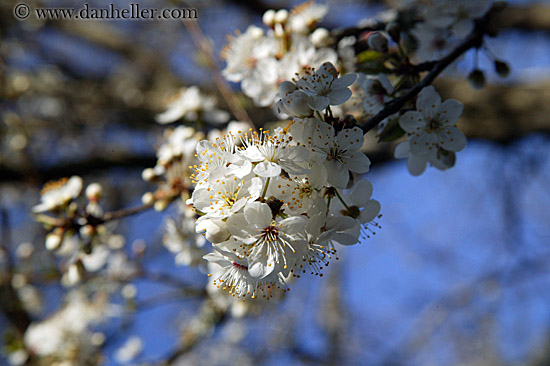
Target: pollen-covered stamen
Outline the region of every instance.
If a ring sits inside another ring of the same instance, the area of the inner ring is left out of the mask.
[[[382,227],[379,223],[375,221],[373,221],[366,223],[362,224],[361,231],[361,238],[366,239],[372,238],[371,237],[371,235],[376,235],[376,231],[374,230],[378,230],[382,228]],[[381,214],[376,217],[379,219],[383,216]]]
[[[313,275],[323,276],[322,270],[328,266],[330,261],[334,258],[338,260],[336,248],[331,244],[327,245],[321,245],[315,242],[308,243],[309,244],[307,253],[296,263],[295,268],[292,272],[294,277],[299,278],[303,274],[309,272]]]
[[[41,196],[48,192],[58,189],[65,185],[69,180],[70,179],[65,177],[55,181],[50,181],[46,183],[43,187],[40,192]]]
[[[267,228],[266,228],[262,231],[261,235],[265,240],[270,241],[276,241],[278,238],[278,231],[276,227],[272,226],[271,226]]]

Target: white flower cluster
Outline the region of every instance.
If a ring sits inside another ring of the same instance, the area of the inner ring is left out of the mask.
[[[423,20],[417,23],[411,33],[415,36],[419,44],[416,53],[416,59],[420,62],[433,60],[447,53],[457,40],[465,38],[474,28],[474,19],[480,18],[491,9],[492,0],[431,0],[426,3],[422,2],[418,3]]]
[[[215,97],[203,94],[196,85],[186,88],[182,88],[172,99],[169,103],[166,111],[157,115],[156,120],[158,123],[165,124],[177,121],[181,119],[192,122],[203,122],[211,124],[222,124],[227,122],[230,117],[228,112],[216,108],[217,100]]]
[[[157,183],[159,188],[154,192],[149,192],[143,195],[142,200],[143,204],[153,205],[157,211],[162,211],[174,200],[187,193],[191,183],[189,177],[190,173],[189,166],[194,164],[195,161],[194,152],[197,142],[204,138],[204,134],[197,132],[193,127],[179,126],[174,129],[169,129],[165,131],[165,141],[159,148],[157,154],[158,159],[155,167],[145,169],[142,173],[142,178],[147,181]]]
[[[224,78],[232,82],[240,82],[244,94],[252,98],[258,106],[271,106],[276,100],[276,95],[281,82],[292,79],[296,74],[302,74],[306,68],[317,68],[324,62],[336,63],[338,58],[337,52],[330,48],[326,47],[330,38],[328,30],[321,28],[315,29],[315,25],[324,17],[328,10],[327,6],[307,2],[293,9],[290,13],[284,9],[279,11],[269,10],[263,15],[263,23],[270,28],[266,31],[258,27],[252,25],[243,33],[230,38],[230,42],[222,52],[222,56],[228,64],[223,71]]]
[[[351,173],[367,173],[371,161],[359,150],[363,142],[363,131],[357,127],[337,129],[325,121],[313,116],[323,109],[330,115],[330,106],[343,103],[352,96],[348,86],[355,80],[356,75],[344,75],[340,79],[332,63],[324,63],[318,72],[310,70],[296,83],[286,82],[281,85],[279,107],[295,119],[286,127],[269,131],[229,133],[213,142],[204,140],[197,145],[198,164],[193,179],[196,187],[190,200],[200,217],[196,223],[196,232],[203,232],[214,247],[214,251],[204,257],[212,264],[218,265],[212,276],[214,285],[227,290],[235,297],[271,297],[287,289],[285,278],[292,275],[298,277],[307,271],[318,275],[336,253],[334,243],[346,245],[356,244],[362,233],[367,235],[380,210],[380,204],[371,198],[372,187],[368,181],[359,181],[348,195],[343,192],[350,184]]]
[[[33,322],[26,331],[23,340],[26,348],[33,356],[45,357],[53,364],[59,364],[68,359],[74,360],[74,364],[94,364],[93,360],[99,361],[99,355],[98,351],[105,339],[105,335],[101,333],[92,333],[90,329],[92,325],[100,323],[106,320],[109,306],[108,299],[104,293],[99,293],[90,301],[83,292],[75,291],[68,294],[66,303],[60,310],[41,322]]]

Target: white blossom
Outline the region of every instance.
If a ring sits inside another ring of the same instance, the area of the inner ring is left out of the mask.
[[[466,144],[466,139],[464,135],[456,126],[458,119],[462,113],[463,107],[461,103],[456,100],[450,99],[442,103],[439,95],[432,86],[428,86],[419,93],[416,103],[416,111],[410,111],[401,116],[399,120],[400,126],[406,131],[411,153],[418,156],[428,156],[441,149],[448,151],[456,152],[462,150]]]
[[[41,191],[41,203],[33,207],[32,211],[35,213],[39,213],[56,210],[64,207],[73,200],[79,196],[83,188],[83,180],[78,176],[73,176],[70,178],[64,178],[58,181],[47,183]]]
[[[330,62],[322,64],[318,71],[314,72],[309,71],[297,81],[296,86],[302,91],[311,97],[308,103],[311,108],[318,111],[322,111],[330,105],[339,105],[344,103],[351,97],[352,93],[348,87],[354,82],[357,76],[356,74],[346,74],[339,78],[337,70]]]

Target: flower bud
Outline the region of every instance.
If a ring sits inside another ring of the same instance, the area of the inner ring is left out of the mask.
[[[282,9],[278,11],[277,11],[274,18],[274,21],[277,23],[283,24],[287,22],[289,14],[287,10],[286,9]]]
[[[397,43],[400,41],[401,31],[400,25],[396,22],[391,22],[386,26],[385,31],[389,34],[393,41]]]
[[[486,79],[484,74],[482,70],[478,69],[475,69],[469,74],[468,79],[472,86],[476,89],[480,89],[484,87],[486,83]]]
[[[381,52],[386,52],[388,47],[388,41],[387,39],[382,33],[378,32],[372,32],[368,37],[368,41],[367,41],[370,48],[376,51]]]
[[[317,28],[310,36],[310,40],[313,44],[317,48],[329,46],[331,41],[330,37],[330,33],[327,29],[323,28]]]
[[[262,19],[263,22],[266,26],[271,27],[274,25],[276,13],[275,10],[271,9],[270,9],[266,11],[263,16]]]
[[[143,170],[142,175],[142,179],[149,182],[153,180],[156,176],[155,172],[153,168],[147,168]]]
[[[498,75],[503,78],[505,78],[509,75],[510,71],[510,69],[507,63],[497,60],[496,60],[494,66],[495,64],[495,70]]]
[[[141,200],[144,205],[151,205],[154,203],[155,199],[153,193],[149,192],[147,192],[142,196]]]
[[[159,212],[164,211],[167,207],[169,202],[165,200],[159,200],[154,203],[154,207],[155,211]]]
[[[94,226],[90,225],[85,225],[80,228],[80,235],[83,237],[88,238],[92,237],[95,233],[95,229]]]
[[[133,284],[127,284],[122,287],[121,292],[122,296],[126,299],[132,299],[136,297],[137,293],[137,289],[135,285]]]
[[[53,232],[46,235],[45,244],[46,249],[50,251],[56,250],[57,249],[61,246],[62,240],[62,234],[59,234],[56,229],[56,232]]]
[[[263,37],[264,36],[264,32],[263,29],[260,28],[255,26],[251,26],[251,33],[253,37],[253,39],[257,40]]]
[[[86,197],[89,201],[98,202],[102,195],[102,186],[98,183],[91,183],[86,189],[85,193]]]

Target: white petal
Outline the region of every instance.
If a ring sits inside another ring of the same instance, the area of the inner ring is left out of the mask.
[[[325,163],[325,167],[327,172],[327,177],[328,183],[334,187],[343,189],[347,186],[349,179],[349,174],[347,169],[340,163],[334,160],[330,160]]]
[[[251,146],[246,149],[238,152],[240,153],[240,154],[249,160],[253,162],[256,162],[265,160],[265,156],[261,153],[257,146]]]
[[[354,151],[342,157],[342,161],[344,162],[344,167],[349,170],[355,173],[362,174],[368,172],[370,168],[370,160],[365,154],[360,151]]]
[[[449,99],[442,103],[440,107],[438,112],[439,116],[438,119],[442,124],[447,125],[453,125],[457,122],[463,111],[463,104],[453,99]]]
[[[332,87],[333,89],[342,88],[350,86],[357,78],[357,74],[351,73],[353,74],[346,74],[332,82]]]
[[[275,177],[281,174],[281,167],[277,164],[272,162],[266,161],[257,164],[256,166],[253,170],[256,175],[263,177]]]
[[[409,153],[409,157],[407,162],[407,166],[410,173],[414,176],[418,176],[422,174],[425,170],[427,165],[427,161],[426,158],[410,154]]]
[[[247,239],[253,234],[255,234],[255,231],[250,229],[252,229],[246,219],[244,214],[240,213],[241,214],[234,214],[228,217],[227,222],[227,228],[231,235],[238,239],[242,240]]]
[[[365,179],[361,179],[355,185],[350,193],[350,198],[353,204],[357,206],[362,207],[366,206],[369,202],[372,195],[373,190],[373,186],[369,181]]]
[[[433,118],[439,109],[441,102],[441,98],[432,85],[426,87],[419,93],[418,98],[416,104],[417,110],[422,113],[424,117],[429,120]]]
[[[348,88],[338,88],[340,89],[335,89],[330,92],[328,96],[330,101],[330,105],[339,105],[344,103],[349,100],[352,94],[351,90]]]
[[[329,98],[325,96],[311,96],[308,101],[308,104],[313,110],[322,111],[329,106],[330,102]]]
[[[466,145],[467,141],[465,135],[457,128],[453,126],[448,126],[439,134],[440,138],[440,146],[447,150],[456,152],[462,150]]]
[[[366,206],[361,212],[361,214],[359,218],[362,223],[366,223],[370,222],[375,219],[378,215],[380,211],[381,207],[380,203],[376,200],[370,200]]]
[[[359,127],[355,127],[351,129],[345,129],[340,132],[337,136],[337,143],[341,151],[342,150],[356,150],[360,149],[363,143],[363,132]]]
[[[308,221],[305,217],[301,216],[293,216],[283,220],[279,223],[280,227],[284,229],[285,233],[291,235],[304,232]]]
[[[256,202],[249,202],[246,206],[244,210],[244,214],[246,219],[248,223],[256,229],[260,229],[261,230],[270,226],[272,219],[272,214],[271,210],[267,204],[255,201]]]
[[[318,146],[324,148],[328,148],[332,147],[333,142],[335,138],[334,134],[335,132],[333,127],[327,123],[323,122],[317,122],[313,130],[312,135],[312,141],[314,146]]]
[[[399,143],[396,147],[394,151],[394,157],[398,159],[407,157],[410,151],[409,147],[409,143],[408,141],[404,141],[404,142]]]
[[[271,256],[259,255],[249,264],[249,270],[248,268],[249,273],[252,277],[259,278],[264,278],[273,272],[275,268],[275,264]]]
[[[250,183],[246,185],[246,190],[248,193],[250,201],[251,200],[255,200],[260,197],[261,194],[263,189],[263,182],[260,178],[256,177],[255,177],[250,180]]]
[[[320,189],[321,188],[327,184],[327,174],[325,166],[320,164],[319,164],[312,166],[310,170],[309,181],[310,185],[314,188]]]
[[[426,126],[426,122],[422,114],[416,111],[408,111],[399,118],[399,125],[407,132],[411,133],[416,131],[420,131],[422,129]]]

